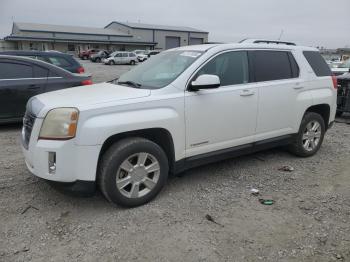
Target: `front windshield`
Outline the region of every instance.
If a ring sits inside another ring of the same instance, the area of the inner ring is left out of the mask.
[[[350,68],[350,59],[347,60],[343,63],[338,66],[340,68]]]
[[[121,76],[118,80],[118,84],[123,84],[129,82],[136,83],[140,88],[151,89],[155,89],[164,87],[168,85],[172,82],[199,57],[201,56],[203,52],[195,51],[167,51],[155,56],[126,73]]]

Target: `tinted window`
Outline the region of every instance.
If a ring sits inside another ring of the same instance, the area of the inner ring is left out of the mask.
[[[34,76],[35,77],[46,77],[48,76],[48,72],[49,70],[45,68],[38,66],[33,66]]]
[[[7,79],[26,78],[32,78],[33,76],[33,71],[31,66],[23,64],[6,62],[0,62],[0,79]]]
[[[116,57],[122,57],[122,53],[119,53],[114,56]]]
[[[247,52],[236,51],[238,52],[229,52],[221,54],[217,56],[207,63],[197,74],[197,76],[204,74],[211,74],[219,76],[221,84],[221,86],[224,86],[237,84],[248,83],[249,81],[249,76],[248,63]]]
[[[50,63],[60,67],[68,67],[72,65],[65,59],[66,58],[55,56],[49,56],[51,57],[47,57],[47,58]]]
[[[291,66],[292,71],[292,75],[294,79],[295,78],[299,77],[300,70],[298,65],[296,61],[295,60],[294,56],[290,53],[288,53]]]
[[[266,81],[277,80],[293,78],[293,75],[291,65],[289,58],[288,52],[278,51],[252,51],[253,61],[253,69],[255,76],[255,82]]]
[[[123,52],[122,57],[128,57],[128,53],[124,53]]]
[[[314,72],[317,76],[330,76],[332,75],[331,71],[329,67],[325,61],[322,57],[319,52],[315,51],[304,51],[303,53],[308,62],[312,68]]]
[[[130,58],[131,57],[135,57],[136,55],[133,53],[129,53]]]

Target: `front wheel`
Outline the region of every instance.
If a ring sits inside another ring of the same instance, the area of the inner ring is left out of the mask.
[[[302,157],[308,157],[314,155],[320,148],[324,138],[325,132],[325,125],[324,120],[321,115],[313,112],[307,112],[304,116],[301,123],[298,134],[296,136],[294,142],[290,146],[290,151],[296,155]]]
[[[101,58],[96,58],[95,62],[100,63],[101,62]]]
[[[130,63],[131,65],[135,65],[135,61],[133,60],[131,60]]]
[[[162,148],[153,142],[143,138],[128,138],[119,141],[110,147],[103,156],[100,163],[99,175],[98,180],[100,188],[103,194],[109,201],[122,206],[129,207],[135,207],[146,203],[152,200],[161,190],[167,181],[168,173],[168,159]]]

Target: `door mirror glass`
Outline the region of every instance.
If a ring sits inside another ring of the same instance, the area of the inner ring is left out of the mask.
[[[194,81],[192,81],[190,88],[190,89],[194,91],[202,89],[207,89],[218,88],[220,85],[220,78],[216,75],[205,74],[198,76],[198,78]]]

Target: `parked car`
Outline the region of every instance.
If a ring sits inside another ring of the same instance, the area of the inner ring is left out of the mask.
[[[142,62],[148,59],[148,55],[149,51],[147,50],[134,50],[133,52],[135,53],[139,62]]]
[[[339,64],[334,67],[331,68],[332,71],[336,76],[345,74],[350,72],[350,59],[347,60]]]
[[[125,52],[119,51],[121,52],[115,52],[108,57],[103,60],[104,64],[109,65],[122,64],[126,64],[135,65],[138,61],[136,54],[132,52]]]
[[[90,60],[93,62],[95,62],[99,63],[103,60],[102,59],[109,57],[110,53],[109,52],[105,50],[102,50],[96,53],[97,54],[93,54],[90,56]]]
[[[331,71],[317,49],[274,42],[268,43],[249,43],[187,46],[165,51],[124,74],[113,83],[101,83],[86,89],[74,88],[40,95],[29,101],[26,115],[30,116],[30,124],[24,126],[23,139],[23,151],[28,169],[37,176],[73,190],[95,191],[97,184],[107,200],[117,204],[130,207],[145,204],[156,196],[165,184],[169,173],[178,173],[196,166],[277,146],[288,146],[291,152],[300,157],[313,156],[320,148],[326,131],[331,127],[335,118],[337,89],[335,77],[331,77]]]
[[[337,77],[338,83],[337,103],[337,114],[336,114],[339,118],[344,113],[350,113],[350,73],[346,73]]]
[[[17,50],[13,51],[10,51],[0,52],[0,55],[10,55],[28,57],[36,59],[41,60],[48,63],[53,64],[64,69],[73,73],[84,73],[85,71],[84,67],[82,67],[80,63],[74,59],[71,55],[62,53],[57,51],[28,51]]]
[[[21,121],[24,114],[27,101],[33,96],[46,92],[63,89],[76,86],[92,84],[90,77],[82,74],[73,74],[63,69],[48,63],[38,60],[17,56],[0,55],[0,123],[16,122]]]
[[[84,50],[79,53],[78,56],[80,58],[83,60],[85,60],[89,59],[92,54],[95,54],[99,52],[99,50],[95,49],[87,49],[89,50]]]

